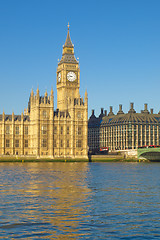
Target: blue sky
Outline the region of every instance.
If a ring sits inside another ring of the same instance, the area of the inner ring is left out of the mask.
[[[42,95],[53,87],[55,98],[55,109],[56,107],[56,70],[58,61],[61,57],[62,53],[62,47],[65,41],[67,33],[67,25],[69,20],[70,26],[71,39],[75,46],[75,56],[79,57],[81,74],[80,84],[81,82],[80,92],[82,96],[87,88],[89,100],[89,116],[91,113],[91,109],[95,109],[97,115],[99,114],[101,106],[109,112],[109,106],[113,106],[114,112],[117,112],[119,104],[123,104],[123,109],[126,113],[129,108],[130,102],[134,102],[137,113],[144,108],[144,103],[148,103],[149,109],[154,107],[154,112],[160,111],[160,0],[154,0],[85,0],[78,1],[30,0],[25,1],[19,0],[0,0],[0,114],[4,110],[6,114],[11,114],[13,110],[16,114],[20,114],[27,106],[28,100],[32,86],[35,93],[38,85]]]

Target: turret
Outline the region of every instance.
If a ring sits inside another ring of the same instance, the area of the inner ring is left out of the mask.
[[[89,106],[88,105],[88,98],[87,89],[85,92],[85,105]]]
[[[4,122],[5,120],[5,114],[3,109],[3,115],[2,116]]]
[[[39,96],[39,87],[37,87],[37,92],[36,90],[37,96],[38,98]]]
[[[53,88],[51,88],[50,99],[51,104],[54,104],[54,95]]]
[[[34,95],[33,89],[32,87],[31,94],[32,99]]]
[[[14,122],[14,110],[12,113],[12,122]]]
[[[45,92],[45,96],[47,99],[48,94],[47,93],[47,89]]]
[[[21,116],[21,120],[23,123],[23,116],[24,116],[22,111]]]
[[[36,95],[36,101],[39,105],[39,88],[37,88]]]

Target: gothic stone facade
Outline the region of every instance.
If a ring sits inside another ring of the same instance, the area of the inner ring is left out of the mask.
[[[86,91],[84,99],[80,97],[79,89],[80,85],[80,71],[79,64],[74,55],[74,47],[71,41],[69,29],[68,30],[66,41],[63,50],[62,58],[58,64],[57,73],[57,108],[54,112],[54,102],[53,89],[49,97],[46,91],[45,96],[40,96],[39,88],[34,96],[33,89],[30,96],[27,110],[20,115],[7,115],[3,112],[0,116],[0,156],[8,155],[35,156],[35,157],[46,158],[88,158],[88,152],[87,142],[88,132],[88,99]]]
[[[105,110],[105,113],[103,113],[103,108],[99,117],[94,116],[94,111],[92,111],[92,114],[89,119],[88,126],[88,144],[91,151],[97,148],[104,147],[108,147],[112,151],[116,150],[135,149],[139,147],[155,145],[160,145],[160,111],[157,115],[153,113],[153,109],[149,112],[147,108],[147,104],[145,104],[144,109],[141,113],[137,113],[134,109],[134,105],[132,102],[128,113],[124,113],[122,109],[122,105],[119,105],[119,111],[115,115],[111,106],[108,116]]]

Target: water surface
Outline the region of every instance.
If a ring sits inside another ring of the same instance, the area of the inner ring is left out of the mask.
[[[113,239],[160,239],[160,163],[0,163],[0,239]]]

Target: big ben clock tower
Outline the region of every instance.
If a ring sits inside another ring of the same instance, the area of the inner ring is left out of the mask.
[[[56,128],[55,132],[59,133],[59,136],[55,135],[54,141],[56,142],[54,150],[55,154],[59,156],[65,155],[73,158],[80,157],[84,159],[88,157],[88,149],[87,145],[88,131],[88,96],[86,90],[84,98],[80,96],[79,90],[80,86],[80,73],[79,64],[74,55],[74,46],[71,41],[69,29],[69,24],[68,29],[67,37],[65,43],[63,47],[62,58],[58,64],[57,71],[57,109],[59,109],[56,113],[54,119],[54,124]]]
[[[68,110],[68,106],[71,101],[76,98],[79,98],[80,74],[79,64],[74,55],[74,46],[72,43],[70,36],[69,27],[69,23],[68,25],[68,31],[66,41],[64,45],[63,46],[63,50],[62,57],[59,63],[58,62],[57,73],[57,108],[61,111],[63,111]]]

